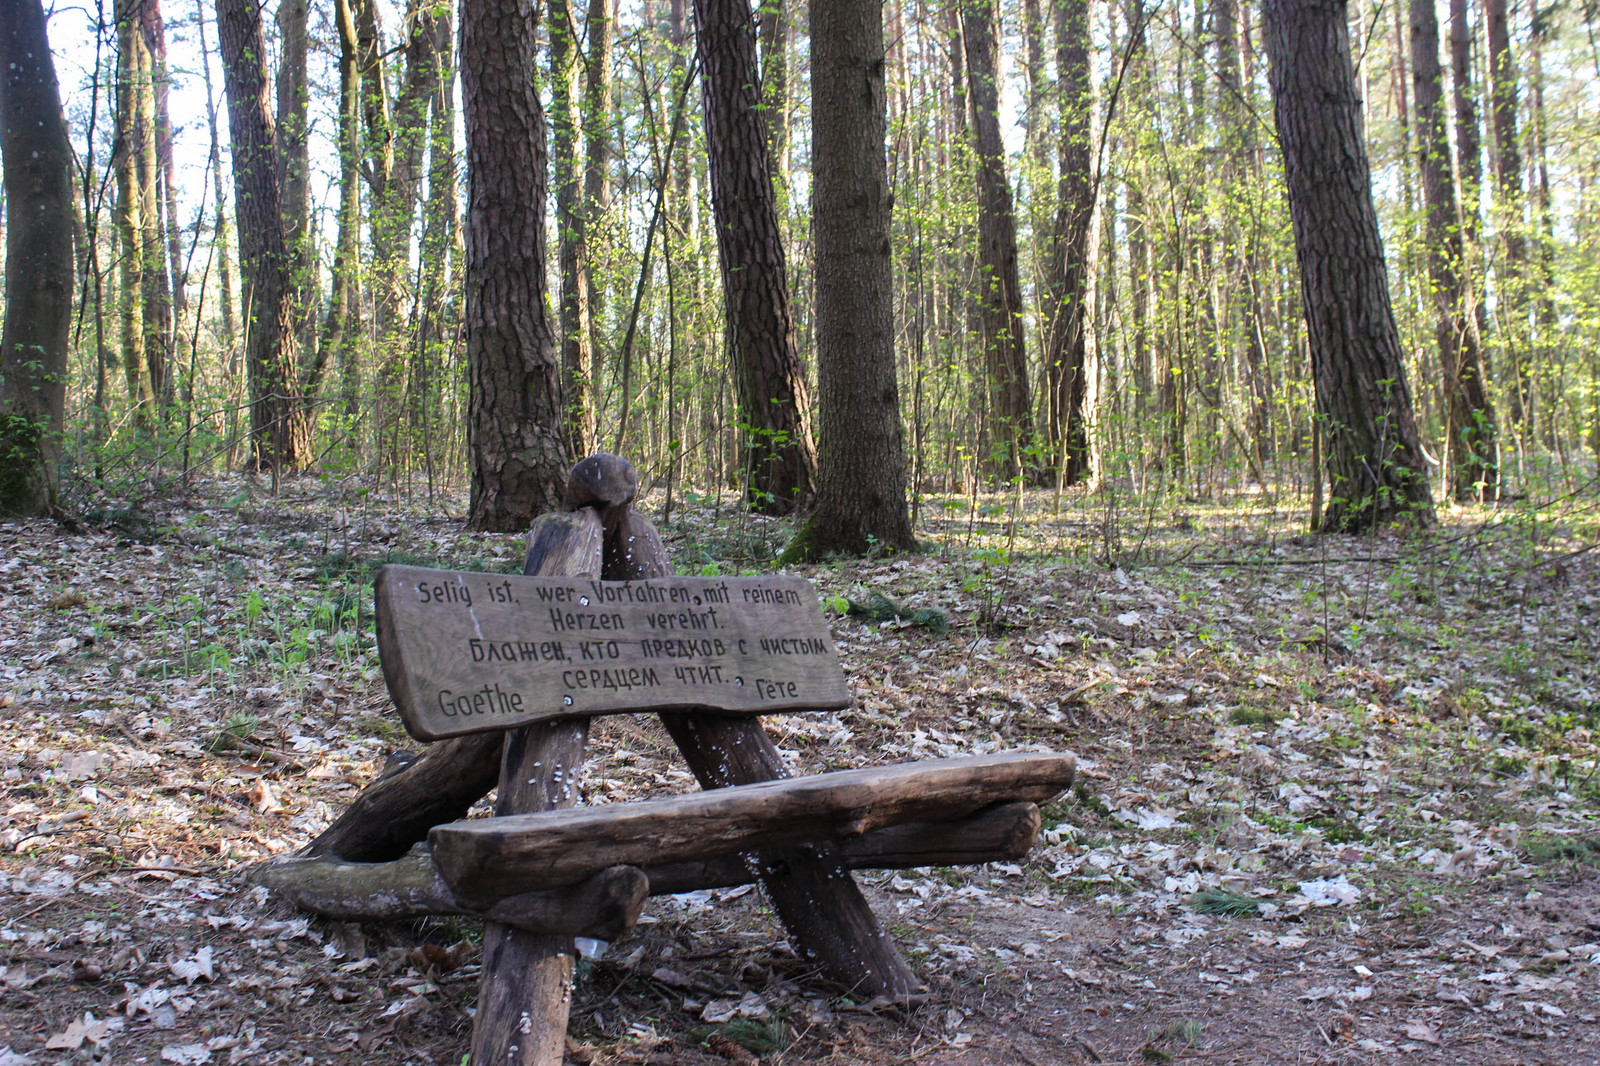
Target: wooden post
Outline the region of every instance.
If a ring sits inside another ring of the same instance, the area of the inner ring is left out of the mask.
[[[472,1066],[559,1066],[563,1062],[575,951],[571,937],[533,934],[492,920],[485,925],[482,974],[470,1059]],[[495,814],[515,814],[572,806],[576,801],[588,732],[587,719],[539,723],[507,732]],[[600,574],[603,531],[601,516],[590,506],[565,514],[548,513],[536,519],[524,565],[524,574],[596,577]]]
[[[758,878],[798,951],[816,961],[829,978],[862,997],[910,995],[918,988],[918,981],[876,919],[832,842],[763,849],[759,856]],[[779,752],[756,718],[707,713],[667,712],[660,717],[701,785],[709,789],[787,777]],[[659,534],[650,522],[614,497],[608,500],[604,580],[627,580],[671,576],[672,568]],[[568,499],[586,498],[590,485],[637,485],[629,470],[589,470],[583,490],[569,486]],[[597,466],[629,465],[617,456],[594,456]]]

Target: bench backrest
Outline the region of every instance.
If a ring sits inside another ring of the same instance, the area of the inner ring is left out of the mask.
[[[703,709],[755,714],[847,708],[851,698],[815,590],[808,580],[792,577],[720,578],[676,577],[631,581],[505,575],[386,565],[376,575],[376,614],[380,655],[389,691],[410,733],[423,740],[524,725],[539,720],[622,712]]]

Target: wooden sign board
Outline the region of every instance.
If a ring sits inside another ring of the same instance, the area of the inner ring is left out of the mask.
[[[624,582],[446,571],[387,564],[376,578],[376,616],[380,654],[387,687],[411,735],[424,740],[524,725],[544,719],[646,710],[710,709],[757,714],[785,711],[842,709],[852,702],[814,587],[803,578],[667,578]]]

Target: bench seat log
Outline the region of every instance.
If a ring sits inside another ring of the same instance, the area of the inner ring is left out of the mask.
[[[934,822],[914,822],[880,829],[836,842],[838,853],[846,869],[896,869],[951,866],[1016,860],[1026,855],[1036,838],[1042,821],[1037,804],[1026,802],[998,803],[963,819]],[[645,868],[652,896],[742,885],[776,873],[762,858],[736,854],[670,864],[653,864]]]
[[[616,940],[635,924],[645,897],[750,884],[764,872],[758,859],[741,853],[645,867],[613,866],[572,887],[527,892],[506,898],[485,909],[473,907],[458,899],[438,871],[426,844],[420,844],[401,860],[373,863],[349,862],[330,857],[299,855],[281,858],[252,870],[247,880],[267,888],[297,907],[338,920],[392,921],[431,915],[464,915],[502,922],[532,932]],[[965,818],[948,821],[919,821],[879,829],[839,841],[839,853],[848,869],[885,869],[976,864],[1019,859],[1030,849],[1042,822],[1037,804],[1029,802],[997,803]]]
[[[480,908],[534,885],[549,889],[585,880],[602,868],[620,864],[643,867],[695,861],[783,845],[827,843],[909,821],[947,821],[979,811],[999,799],[1044,803],[1071,785],[1075,766],[1071,754],[1010,753],[871,768],[768,781],[658,799],[436,825],[428,836],[436,865],[459,899]]]
[[[471,907],[459,900],[440,876],[425,845],[400,860],[378,863],[355,863],[320,857],[295,856],[260,867],[248,878],[296,906],[336,920],[398,920],[429,915],[465,915],[510,925],[527,932],[615,940],[633,928],[650,892],[648,875],[635,867],[612,866],[575,885],[551,890],[531,891],[507,897],[486,908]]]

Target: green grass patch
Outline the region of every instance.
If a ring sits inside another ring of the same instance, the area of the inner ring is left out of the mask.
[[[1574,837],[1542,835],[1530,840],[1528,847],[1529,856],[1535,863],[1546,864],[1560,862],[1572,862],[1600,869],[1600,833]]]
[[[1253,897],[1234,891],[1222,889],[1214,889],[1197,892],[1188,897],[1187,903],[1198,913],[1230,917],[1257,917],[1260,912],[1260,902]]]
[[[901,605],[879,592],[873,591],[865,604],[849,598],[846,602],[846,614],[878,623],[903,619],[913,625],[941,635],[947,632],[949,627],[948,618],[944,612],[935,608],[912,609]]]
[[[704,1044],[714,1035],[722,1037],[758,1056],[764,1056],[782,1051],[788,1046],[788,1027],[783,1016],[776,1014],[765,1019],[735,1018],[716,1026],[694,1028],[689,1035],[698,1042]]]
[[[1275,727],[1285,716],[1281,711],[1267,707],[1243,705],[1230,712],[1229,719],[1233,724],[1246,726]]]

